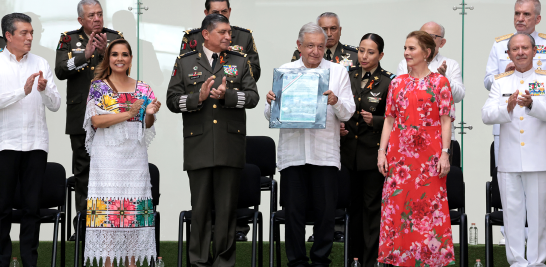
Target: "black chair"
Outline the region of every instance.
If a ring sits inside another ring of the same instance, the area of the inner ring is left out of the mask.
[[[61,225],[61,266],[65,266],[65,229],[66,225],[65,208],[65,191],[66,175],[64,167],[60,164],[51,162],[48,162],[45,170],[44,181],[42,185],[40,201],[40,218],[39,222],[42,224],[47,223],[54,223],[53,244],[51,266],[55,267],[57,258],[57,246],[59,229],[59,225]],[[22,198],[20,186],[18,183],[15,193],[16,192],[14,199],[14,208],[12,212],[12,223],[16,223],[20,224],[23,215],[22,206]]]
[[[262,213],[258,210],[261,200],[261,188],[260,179],[261,175],[260,168],[252,164],[246,163],[241,176],[238,203],[236,213],[238,223],[242,223],[253,224],[252,233],[252,247],[251,266],[256,267],[256,252],[258,252],[258,266],[263,267],[263,222]],[[186,230],[186,266],[190,266],[189,255],[189,251],[192,211],[190,209],[189,211],[181,211],[179,219],[178,256],[177,266],[182,267],[183,258],[182,258],[184,230],[184,224],[187,223]],[[212,213],[212,223],[214,226],[215,215],[214,210]]]
[[[159,170],[155,164],[149,163],[149,169],[150,177],[152,188],[152,201],[154,214],[155,226],[155,230],[156,252],[159,257],[160,254],[160,213],[157,209],[157,205],[159,205],[160,191],[160,174]],[[80,235],[79,231],[85,231],[86,214],[81,214],[81,212],[77,212],[76,242],[75,246],[74,261],[74,267],[80,266],[80,259],[83,265],[84,263],[83,252],[85,249],[85,234],[81,235],[82,237],[82,254],[79,249],[80,243]],[[155,266],[154,260],[152,260],[152,266]]]
[[[261,191],[271,191],[270,202],[270,212],[277,211],[277,199],[278,185],[277,181],[273,178],[276,170],[276,149],[274,140],[272,138],[265,136],[246,136],[246,163],[255,165],[259,167],[261,174]]]
[[[462,172],[460,168],[456,166],[451,166],[450,171],[447,176],[446,187],[447,188],[448,202],[450,211],[451,225],[459,225],[460,254],[461,267],[468,267],[468,225],[467,216],[465,213],[465,185]]]
[[[71,236],[72,224],[72,193],[75,192],[75,180],[76,180],[75,176],[72,176],[67,179],[66,180],[66,209],[67,219],[66,236],[68,242]]]
[[[451,166],[456,166],[460,168],[461,168],[461,149],[460,144],[456,141],[451,140],[451,154],[450,158]]]
[[[341,223],[345,223],[345,235],[346,237],[350,236],[349,229],[349,214],[346,212],[350,202],[349,194],[350,196],[350,175],[349,170],[342,166],[341,170],[338,173],[337,181],[338,183],[338,197],[337,208],[335,216],[335,220],[336,224]],[[286,224],[286,218],[285,211],[281,209],[280,211],[274,212],[271,214],[270,223],[270,247],[269,266],[273,267],[275,259],[276,259],[278,267],[281,267],[281,255],[280,232],[280,224]],[[349,238],[345,238],[344,243],[344,266],[348,267],[349,265],[348,253],[349,249],[349,244],[348,242]],[[306,214],[306,225],[314,225],[315,218],[313,217],[312,212],[308,210]],[[280,204],[282,208],[285,204],[283,196],[283,190],[281,189],[280,200]],[[281,187],[282,189],[282,179],[281,181]]]

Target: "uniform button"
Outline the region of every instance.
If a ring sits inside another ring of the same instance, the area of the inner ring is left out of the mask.
[[[240,133],[240,130],[238,130],[238,133]]]
[[[358,98],[358,101],[361,101],[361,98]]]
[[[217,107],[214,103],[213,108],[217,108]]]
[[[520,133],[523,134],[524,132],[524,130],[520,130]]]
[[[213,123],[216,124],[217,124],[217,120],[213,120]]]
[[[92,55],[92,58],[94,58],[94,55]]]
[[[377,146],[381,145],[379,144],[381,143],[377,143]]]
[[[524,120],[524,117],[522,116],[521,115],[520,120]]]
[[[523,142],[521,142],[521,146],[525,146],[525,143]]]
[[[94,70],[94,67],[91,67],[91,70]]]
[[[504,102],[508,103],[508,100],[507,100]]]
[[[355,135],[355,139],[358,139],[358,137],[359,136]]]
[[[194,82],[194,85],[196,85],[196,82]]]
[[[360,125],[358,124],[360,123],[356,122],[356,126]]]
[[[192,131],[190,134],[191,135],[193,135]]]
[[[356,111],[356,114],[359,114],[359,111]]]

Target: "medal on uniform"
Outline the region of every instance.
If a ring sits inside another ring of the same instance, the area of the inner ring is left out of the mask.
[[[82,45],[81,42],[77,42],[76,46],[79,47]]]
[[[370,109],[370,111],[374,112],[375,110],[376,112],[376,107],[375,106],[371,106]]]
[[[231,77],[233,78],[237,77],[238,73],[238,70],[236,65],[223,65],[224,73],[227,77]]]
[[[349,60],[350,54],[347,53],[344,57],[342,54],[342,58],[343,58],[340,64],[344,66],[349,70],[349,68],[353,66],[353,64],[352,60]]]
[[[233,45],[235,46],[229,46],[228,50],[233,51],[239,52],[243,52],[243,47],[238,45]]]
[[[529,83],[529,91],[531,96],[544,96],[545,94],[544,83],[540,83],[537,81],[536,81],[532,83]]]
[[[191,80],[199,78],[202,74],[202,72],[195,72],[187,75],[189,76]]]
[[[372,97],[368,97],[368,101],[371,103],[379,103],[381,99],[382,98]]]
[[[194,65],[193,70],[197,70],[198,68],[199,67],[195,66]]]
[[[375,97],[379,96],[380,94],[380,92],[376,93],[371,92],[372,96]]]

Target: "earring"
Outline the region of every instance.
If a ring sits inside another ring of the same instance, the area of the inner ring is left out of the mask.
[[[131,71],[131,67],[132,65],[128,68],[127,73],[127,75],[130,76]]]
[[[427,62],[427,58],[425,56],[424,61]]]

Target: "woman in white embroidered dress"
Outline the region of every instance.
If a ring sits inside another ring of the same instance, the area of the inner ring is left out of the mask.
[[[88,191],[86,227],[85,259],[102,261],[104,266],[111,267],[114,260],[126,266],[136,266],[136,261],[143,262],[146,257],[149,263],[157,256],[154,236],[155,228],[153,213],[150,176],[148,166],[147,147],[155,135],[154,124],[155,116],[161,105],[148,85],[129,77],[130,69],[133,55],[129,43],[121,38],[110,43],[101,64],[96,69],[94,79],[91,84],[84,123],[84,127],[87,133],[86,140],[86,148],[91,158]]]

